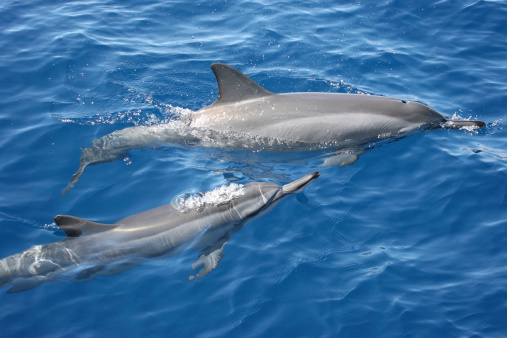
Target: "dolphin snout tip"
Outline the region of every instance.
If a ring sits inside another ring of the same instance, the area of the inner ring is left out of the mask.
[[[282,189],[283,193],[287,194],[288,193],[292,193],[297,191],[303,188],[320,176],[320,174],[317,170],[296,180],[283,186]]]
[[[471,128],[478,129],[483,128],[487,126],[485,122],[477,120],[476,121],[458,120],[446,120],[445,126],[448,128],[452,129]]]

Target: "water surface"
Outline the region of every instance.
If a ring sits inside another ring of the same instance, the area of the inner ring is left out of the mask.
[[[187,281],[198,252],[187,252],[175,258],[155,260],[119,275],[78,283],[62,280],[16,295],[0,290],[0,326],[5,337],[38,336],[227,336],[389,337],[396,336],[504,336],[507,329],[507,136],[505,131],[507,79],[507,1],[350,2],[256,1],[161,2],[151,1],[7,1],[0,5],[0,191],[0,257],[11,255],[35,245],[60,240],[64,236],[51,221],[56,214],[68,214],[106,223],[169,202],[179,194],[210,190],[231,180],[243,184],[256,179],[284,183],[318,169],[322,175],[301,194],[284,199],[271,213],[247,225],[228,242],[219,267],[199,282]],[[322,158],[305,154],[278,156],[206,149],[169,147],[133,151],[124,160],[90,167],[65,198],[59,195],[78,166],[81,148],[91,145],[92,140],[127,126],[161,124],[183,109],[197,110],[215,101],[218,86],[209,67],[212,62],[230,63],[273,92],[323,92],[376,94],[423,102],[447,117],[482,119],[489,125],[479,132],[439,130],[412,135],[396,142],[384,143],[363,155],[352,167],[318,167]]]

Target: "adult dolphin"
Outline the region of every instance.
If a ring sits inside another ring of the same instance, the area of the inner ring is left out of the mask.
[[[478,128],[486,126],[482,121],[460,121],[448,120],[432,109],[420,103],[380,96],[370,95],[327,93],[294,93],[276,94],[265,89],[239,71],[225,64],[215,63],[211,67],[217,79],[219,91],[217,100],[209,106],[163,125],[130,127],[111,133],[93,141],[93,145],[82,150],[79,168],[61,194],[67,193],[76,183],[88,165],[112,161],[125,156],[130,149],[156,146],[162,143],[186,146],[197,145],[208,147],[262,151],[285,152],[308,151],[322,149],[349,149],[326,160],[325,164],[347,165],[355,162],[357,158],[364,150],[348,150],[370,142],[391,138],[416,129],[448,128],[455,129],[465,127]]]
[[[287,195],[299,191],[319,176],[318,172],[314,172],[283,186],[272,183],[254,182],[243,185],[233,183],[203,194],[180,200],[179,204],[172,203],[127,217],[113,224],[102,224],[71,216],[55,216],[55,223],[67,234],[66,238],[58,242],[34,246],[26,251],[0,260],[0,287],[12,286],[7,292],[19,292],[27,290],[58,277],[64,277],[76,280],[88,280],[97,275],[115,274],[140,264],[147,259],[165,255],[171,256],[179,253],[187,248],[194,249],[202,248],[198,260],[192,265],[193,269],[203,264],[203,269],[189,279],[205,275],[217,267],[223,255],[224,246],[232,235],[241,229],[246,222],[264,213]]]

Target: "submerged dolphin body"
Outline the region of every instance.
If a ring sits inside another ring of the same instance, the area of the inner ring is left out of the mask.
[[[213,64],[211,67],[217,79],[219,90],[218,99],[209,106],[162,125],[131,127],[116,131],[93,141],[93,145],[83,150],[79,167],[62,193],[68,192],[76,183],[84,171],[86,166],[116,160],[126,155],[131,149],[157,146],[162,143],[187,146],[192,145],[220,148],[281,152],[309,151],[320,149],[349,149],[363,145],[369,142],[391,138],[410,131],[419,129],[477,127],[486,126],[482,121],[459,121],[447,120],[441,115],[423,104],[392,98],[370,95],[327,93],[297,93],[275,94],[265,89],[237,70],[225,64]],[[347,165],[353,163],[363,151],[359,150],[354,152],[347,151],[326,160],[325,164]]]
[[[179,205],[169,204],[130,216],[112,224],[101,224],[70,216],[55,216],[55,223],[67,234],[66,238],[58,242],[34,246],[26,251],[0,260],[0,287],[12,286],[7,292],[21,292],[35,287],[44,282],[60,277],[82,280],[90,279],[97,275],[115,274],[140,264],[146,259],[166,255],[171,256],[179,253],[186,248],[196,249],[203,248],[192,268],[204,265],[196,276],[203,276],[216,268],[223,255],[224,246],[232,235],[241,229],[246,222],[261,214],[289,194],[299,191],[319,176],[317,171],[283,186],[272,183],[253,182],[245,185],[233,184],[215,189],[202,195],[181,200]]]

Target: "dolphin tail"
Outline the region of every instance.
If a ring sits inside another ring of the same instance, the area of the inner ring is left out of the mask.
[[[456,120],[446,120],[444,126],[444,128],[449,129],[454,129],[469,128],[476,129],[485,127],[486,125],[487,124],[482,121],[476,121]]]
[[[69,190],[73,188],[81,176],[84,172],[85,168],[91,163],[81,161],[78,169],[73,175],[70,180],[70,181],[67,186],[63,189],[61,195],[64,196]]]

